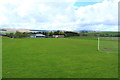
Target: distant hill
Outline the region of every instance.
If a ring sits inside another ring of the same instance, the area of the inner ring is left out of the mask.
[[[50,32],[47,30],[29,30],[31,31],[35,31],[46,32]]]
[[[8,30],[2,29],[0,29],[0,31],[6,31]]]

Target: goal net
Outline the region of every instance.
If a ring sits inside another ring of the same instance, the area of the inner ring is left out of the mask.
[[[118,53],[118,37],[99,37],[98,40],[98,47],[99,51],[102,51],[110,53]]]

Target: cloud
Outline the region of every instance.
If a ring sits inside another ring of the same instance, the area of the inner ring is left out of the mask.
[[[82,26],[86,28],[87,29],[91,28],[92,29],[97,30],[95,29],[100,30],[105,30],[109,31],[107,30],[112,30],[111,27],[112,27],[114,31],[116,28],[116,32],[118,29],[116,27],[118,24],[117,25],[118,21],[118,11],[117,13],[118,8],[118,4],[117,0],[112,1],[106,0],[102,1],[104,2],[93,4],[95,5],[90,5],[83,7],[77,8],[79,9],[75,11],[77,12],[75,12],[77,17],[77,24],[78,22],[79,26]],[[99,24],[100,26],[103,25],[103,27],[99,28]]]
[[[76,9],[76,14],[78,19],[77,23],[86,24],[106,24],[104,25],[109,24],[117,24],[118,16],[116,15],[118,15],[117,11],[118,7],[117,4],[119,3],[112,1],[105,1],[107,0],[103,1],[102,3],[98,3],[93,5],[91,5],[84,7],[80,7],[77,11]]]
[[[112,25],[112,26],[100,24],[99,25],[97,24],[98,25],[93,25],[81,26],[83,27],[79,26],[81,27],[76,27],[76,31],[83,30],[98,31],[118,31],[118,26]]]
[[[0,27],[17,28],[37,29],[56,30],[78,30],[85,29],[100,30],[104,30],[104,29],[108,30],[112,30],[112,28],[116,29],[117,30],[116,26],[117,26],[118,15],[117,10],[117,4],[118,4],[117,0],[112,1],[110,0],[104,0],[103,2],[94,4],[82,7],[78,7],[74,6],[76,0],[59,0],[57,3],[56,0],[34,0],[0,0]]]

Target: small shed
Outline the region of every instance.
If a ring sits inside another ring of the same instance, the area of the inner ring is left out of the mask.
[[[30,38],[36,38],[36,36],[34,35],[30,35]]]
[[[64,38],[66,36],[62,35],[53,35],[53,38]]]

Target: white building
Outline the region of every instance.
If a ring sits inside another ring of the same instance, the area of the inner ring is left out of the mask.
[[[46,36],[42,34],[34,34],[29,37],[34,38],[44,38]]]

